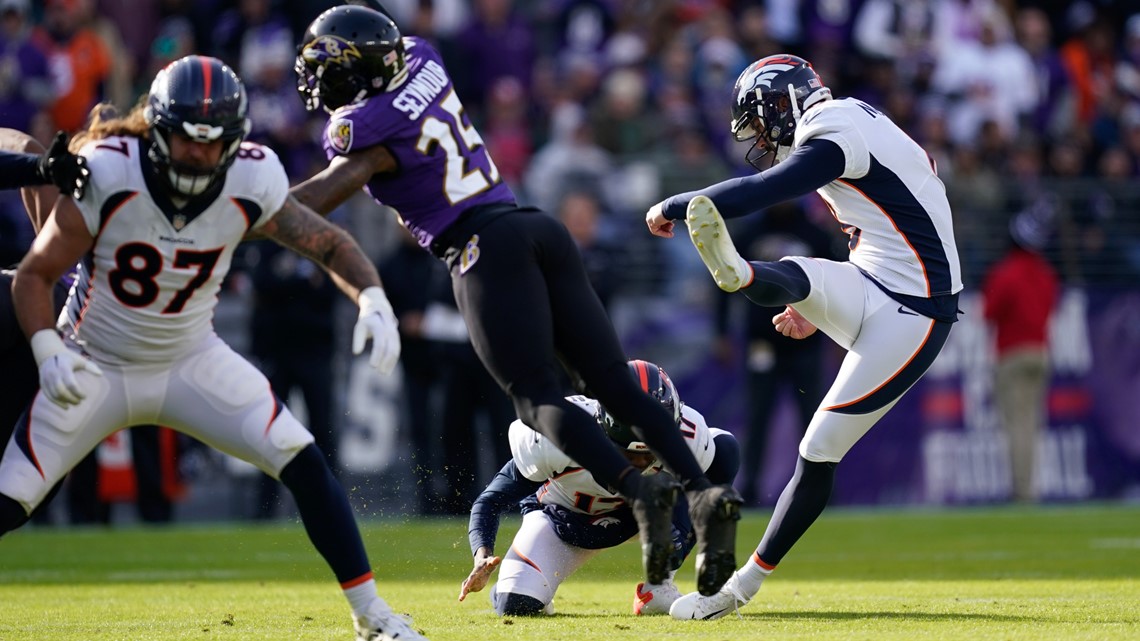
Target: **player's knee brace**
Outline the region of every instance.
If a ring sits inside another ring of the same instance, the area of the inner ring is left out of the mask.
[[[539,599],[529,596],[515,593],[507,592],[497,594],[496,610],[500,615],[507,616],[533,616],[542,614],[547,606]]]
[[[0,494],[0,537],[5,534],[20,527],[29,520],[29,516],[21,504],[7,496]]]

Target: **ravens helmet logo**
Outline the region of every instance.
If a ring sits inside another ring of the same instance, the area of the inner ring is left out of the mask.
[[[362,55],[355,44],[337,36],[327,35],[322,35],[307,44],[302,51],[302,56],[305,61],[317,65],[326,65],[330,64],[348,66],[352,58],[361,59]]]

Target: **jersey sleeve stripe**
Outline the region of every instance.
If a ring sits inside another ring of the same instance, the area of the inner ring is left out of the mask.
[[[113,194],[107,198],[100,210],[100,219],[97,236],[101,233],[115,213],[119,211],[124,205],[138,195],[138,191],[121,191]]]
[[[246,219],[246,228],[248,232],[260,219],[263,212],[261,207],[255,202],[244,198],[232,197],[231,200]]]
[[[841,414],[855,415],[868,414],[881,409],[900,397],[907,390],[925,373],[941,350],[948,337],[952,323],[940,321],[931,320],[927,334],[922,343],[902,367],[889,378],[870,392],[858,399],[845,403],[824,408],[821,411],[831,411]]]

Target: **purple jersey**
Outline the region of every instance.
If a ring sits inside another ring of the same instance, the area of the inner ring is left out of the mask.
[[[470,123],[437,51],[427,42],[417,37],[404,37],[409,75],[406,81],[394,89],[336,110],[330,118],[323,141],[328,158],[377,145],[385,145],[400,165],[396,173],[374,175],[365,188],[377,202],[394,208],[421,246],[428,247],[434,238],[455,222],[464,211],[476,205],[515,202],[514,195],[501,178],[478,133]]]

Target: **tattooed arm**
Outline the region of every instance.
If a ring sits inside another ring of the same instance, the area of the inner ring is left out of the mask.
[[[399,167],[397,161],[387,148],[382,145],[376,145],[346,155],[334,157],[326,168],[302,183],[291,188],[290,193],[300,202],[323,216],[327,216],[333,210],[366,185],[374,174],[396,172]]]
[[[286,200],[281,210],[258,230],[260,234],[314,261],[327,270],[339,288],[355,302],[361,291],[369,287],[380,287],[380,278],[374,265],[353,238],[343,229],[329,222],[290,196]]]

